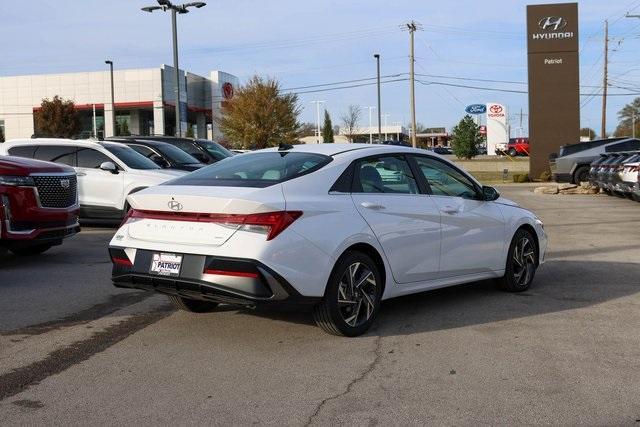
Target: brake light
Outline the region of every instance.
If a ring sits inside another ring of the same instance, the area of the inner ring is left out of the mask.
[[[236,226],[238,229],[266,234],[268,240],[272,240],[289,226],[304,213],[301,211],[281,211],[250,214],[246,215],[242,214],[229,214],[186,212],[172,212],[131,209],[125,218],[123,224],[129,223],[137,219],[151,219],[175,221],[201,222],[214,223],[224,226]]]
[[[133,265],[129,259],[122,258],[118,257],[112,256],[112,262],[115,264],[127,267],[132,267]]]

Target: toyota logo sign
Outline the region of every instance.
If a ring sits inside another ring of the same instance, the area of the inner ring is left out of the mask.
[[[490,106],[490,112],[494,114],[498,114],[502,112],[503,111],[503,107],[501,105],[497,105],[495,104]]]
[[[172,200],[167,203],[167,204],[170,209],[174,211],[179,211],[183,209],[183,205],[180,203],[174,200]]]

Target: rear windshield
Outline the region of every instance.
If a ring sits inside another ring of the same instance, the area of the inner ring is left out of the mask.
[[[238,156],[229,157],[216,163],[166,183],[166,185],[192,185],[215,186],[250,187],[262,188],[310,173],[322,167],[331,161],[330,157],[323,155],[312,153],[280,152],[261,152]]]
[[[140,169],[144,170],[151,169],[161,169],[158,165],[140,153],[127,146],[118,146],[105,144],[104,147],[129,167],[133,169]]]

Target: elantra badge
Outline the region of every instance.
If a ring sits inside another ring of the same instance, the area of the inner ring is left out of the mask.
[[[167,203],[167,204],[170,209],[174,211],[179,211],[183,209],[183,208],[182,204],[174,200],[172,200]]]

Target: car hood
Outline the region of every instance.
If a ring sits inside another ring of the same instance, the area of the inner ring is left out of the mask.
[[[501,196],[496,201],[496,203],[508,206],[520,207],[519,204],[509,199],[505,198]]]
[[[19,157],[7,156],[0,156],[0,175],[26,176],[32,173],[66,173],[73,174],[76,172],[70,167],[54,163]]]

